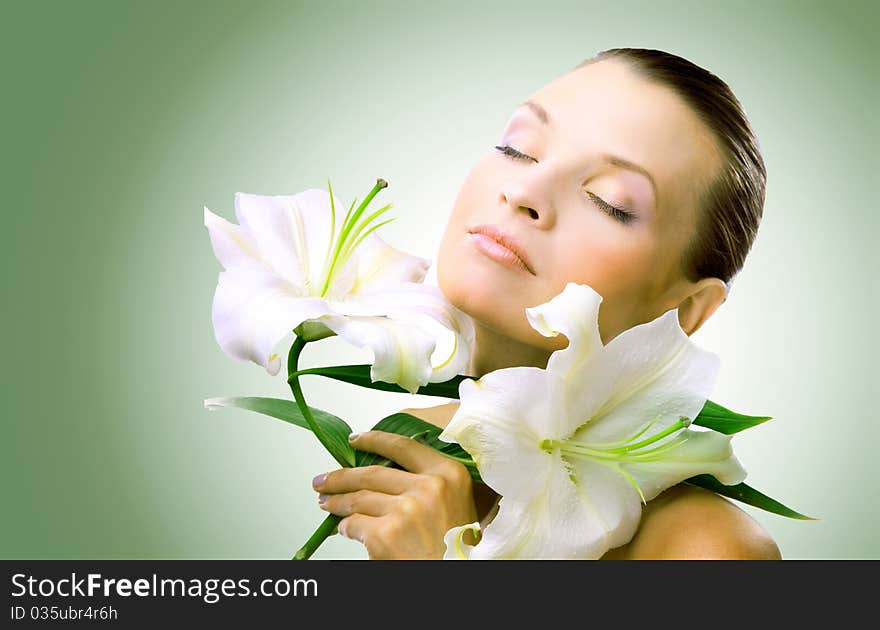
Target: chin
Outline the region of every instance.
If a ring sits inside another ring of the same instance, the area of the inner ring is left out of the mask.
[[[478,327],[486,328],[518,342],[546,348],[559,346],[558,340],[545,338],[531,327],[525,314],[525,309],[530,306],[522,292],[509,288],[505,288],[493,274],[491,268],[478,268],[462,265],[446,265],[438,263],[438,284],[446,299],[456,307],[474,319]],[[562,347],[568,341],[563,338]]]
[[[457,246],[440,253],[437,264],[437,277],[440,288],[450,301],[462,310],[476,316],[471,311],[480,311],[484,305],[496,300],[502,300],[509,305],[515,285],[505,282],[504,275],[510,275],[510,272],[490,260],[482,260],[464,246]]]

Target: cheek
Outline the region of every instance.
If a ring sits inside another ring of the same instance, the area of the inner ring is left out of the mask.
[[[573,281],[588,283],[603,295],[602,288],[610,294],[618,293],[628,287],[633,288],[643,280],[655,261],[653,243],[644,234],[625,226],[617,226],[601,217],[587,225],[572,226],[558,232],[558,244],[555,248],[557,263],[554,267],[554,275]]]
[[[569,282],[588,284],[603,296],[600,312],[600,332],[605,343],[637,321],[649,296],[653,275],[659,272],[654,240],[644,231],[639,233],[625,226],[610,225],[602,221],[602,217],[589,228],[573,229],[560,232],[558,265],[554,265],[554,286],[558,286],[557,293]]]

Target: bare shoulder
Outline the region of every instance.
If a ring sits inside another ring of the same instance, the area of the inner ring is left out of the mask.
[[[712,559],[775,560],[782,559],[777,545],[761,525],[732,502],[708,490],[686,484],[680,484],[663,492],[645,506],[637,533],[626,546],[613,551],[612,557],[631,559]]]
[[[404,409],[399,413],[408,413],[441,428],[445,428],[457,409],[460,403],[456,401],[441,405],[425,408],[410,408]]]

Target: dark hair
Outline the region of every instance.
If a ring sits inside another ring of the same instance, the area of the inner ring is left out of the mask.
[[[669,88],[684,100],[712,133],[721,152],[723,166],[713,180],[707,183],[698,198],[697,227],[680,260],[681,271],[691,282],[707,277],[717,277],[724,281],[729,292],[733,278],[739,272],[754,241],[763,211],[766,183],[766,171],[757,139],[741,105],[727,84],[714,74],[679,56],[658,50],[638,48],[614,48],[602,51],[577,65],[573,70],[606,59],[617,59],[627,63],[631,69],[644,78]]]

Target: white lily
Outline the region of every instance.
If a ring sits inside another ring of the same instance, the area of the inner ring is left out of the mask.
[[[602,345],[597,318],[602,297],[589,286],[569,283],[561,293],[545,304],[525,309],[530,325],[546,337],[565,334],[570,344],[551,355],[546,368],[516,367],[492,371],[478,380],[464,380],[459,387],[461,405],[439,438],[459,443],[473,458],[484,481],[502,497],[495,518],[484,528],[480,542],[471,549],[461,543],[461,530],[450,530],[448,541],[456,546],[446,557],[557,559],[597,559],[610,549],[629,542],[637,529],[643,504],[667,488],[697,474],[709,473],[728,486],[743,481],[745,472],[731,451],[730,436],[713,431],[686,428],[702,409],[715,382],[720,362],[715,355],[694,345],[679,325],[677,308],[648,323],[635,326]]]
[[[294,195],[269,196],[241,193],[235,195],[236,225],[204,209],[204,219],[215,255],[226,270],[220,272],[212,310],[215,337],[224,352],[235,359],[254,361],[273,375],[280,370],[281,360],[274,347],[292,330],[308,342],[335,334],[358,347],[368,346],[374,352],[371,380],[395,383],[413,393],[427,382],[443,382],[460,373],[466,366],[474,335],[472,320],[447,301],[438,287],[421,284],[431,261],[402,252],[386,244],[373,230],[394,219],[366,227],[391,206],[385,206],[357,224],[371,198],[388,183],[380,180],[354,213],[354,202],[338,227],[334,208],[339,203],[330,190],[310,189]]]

